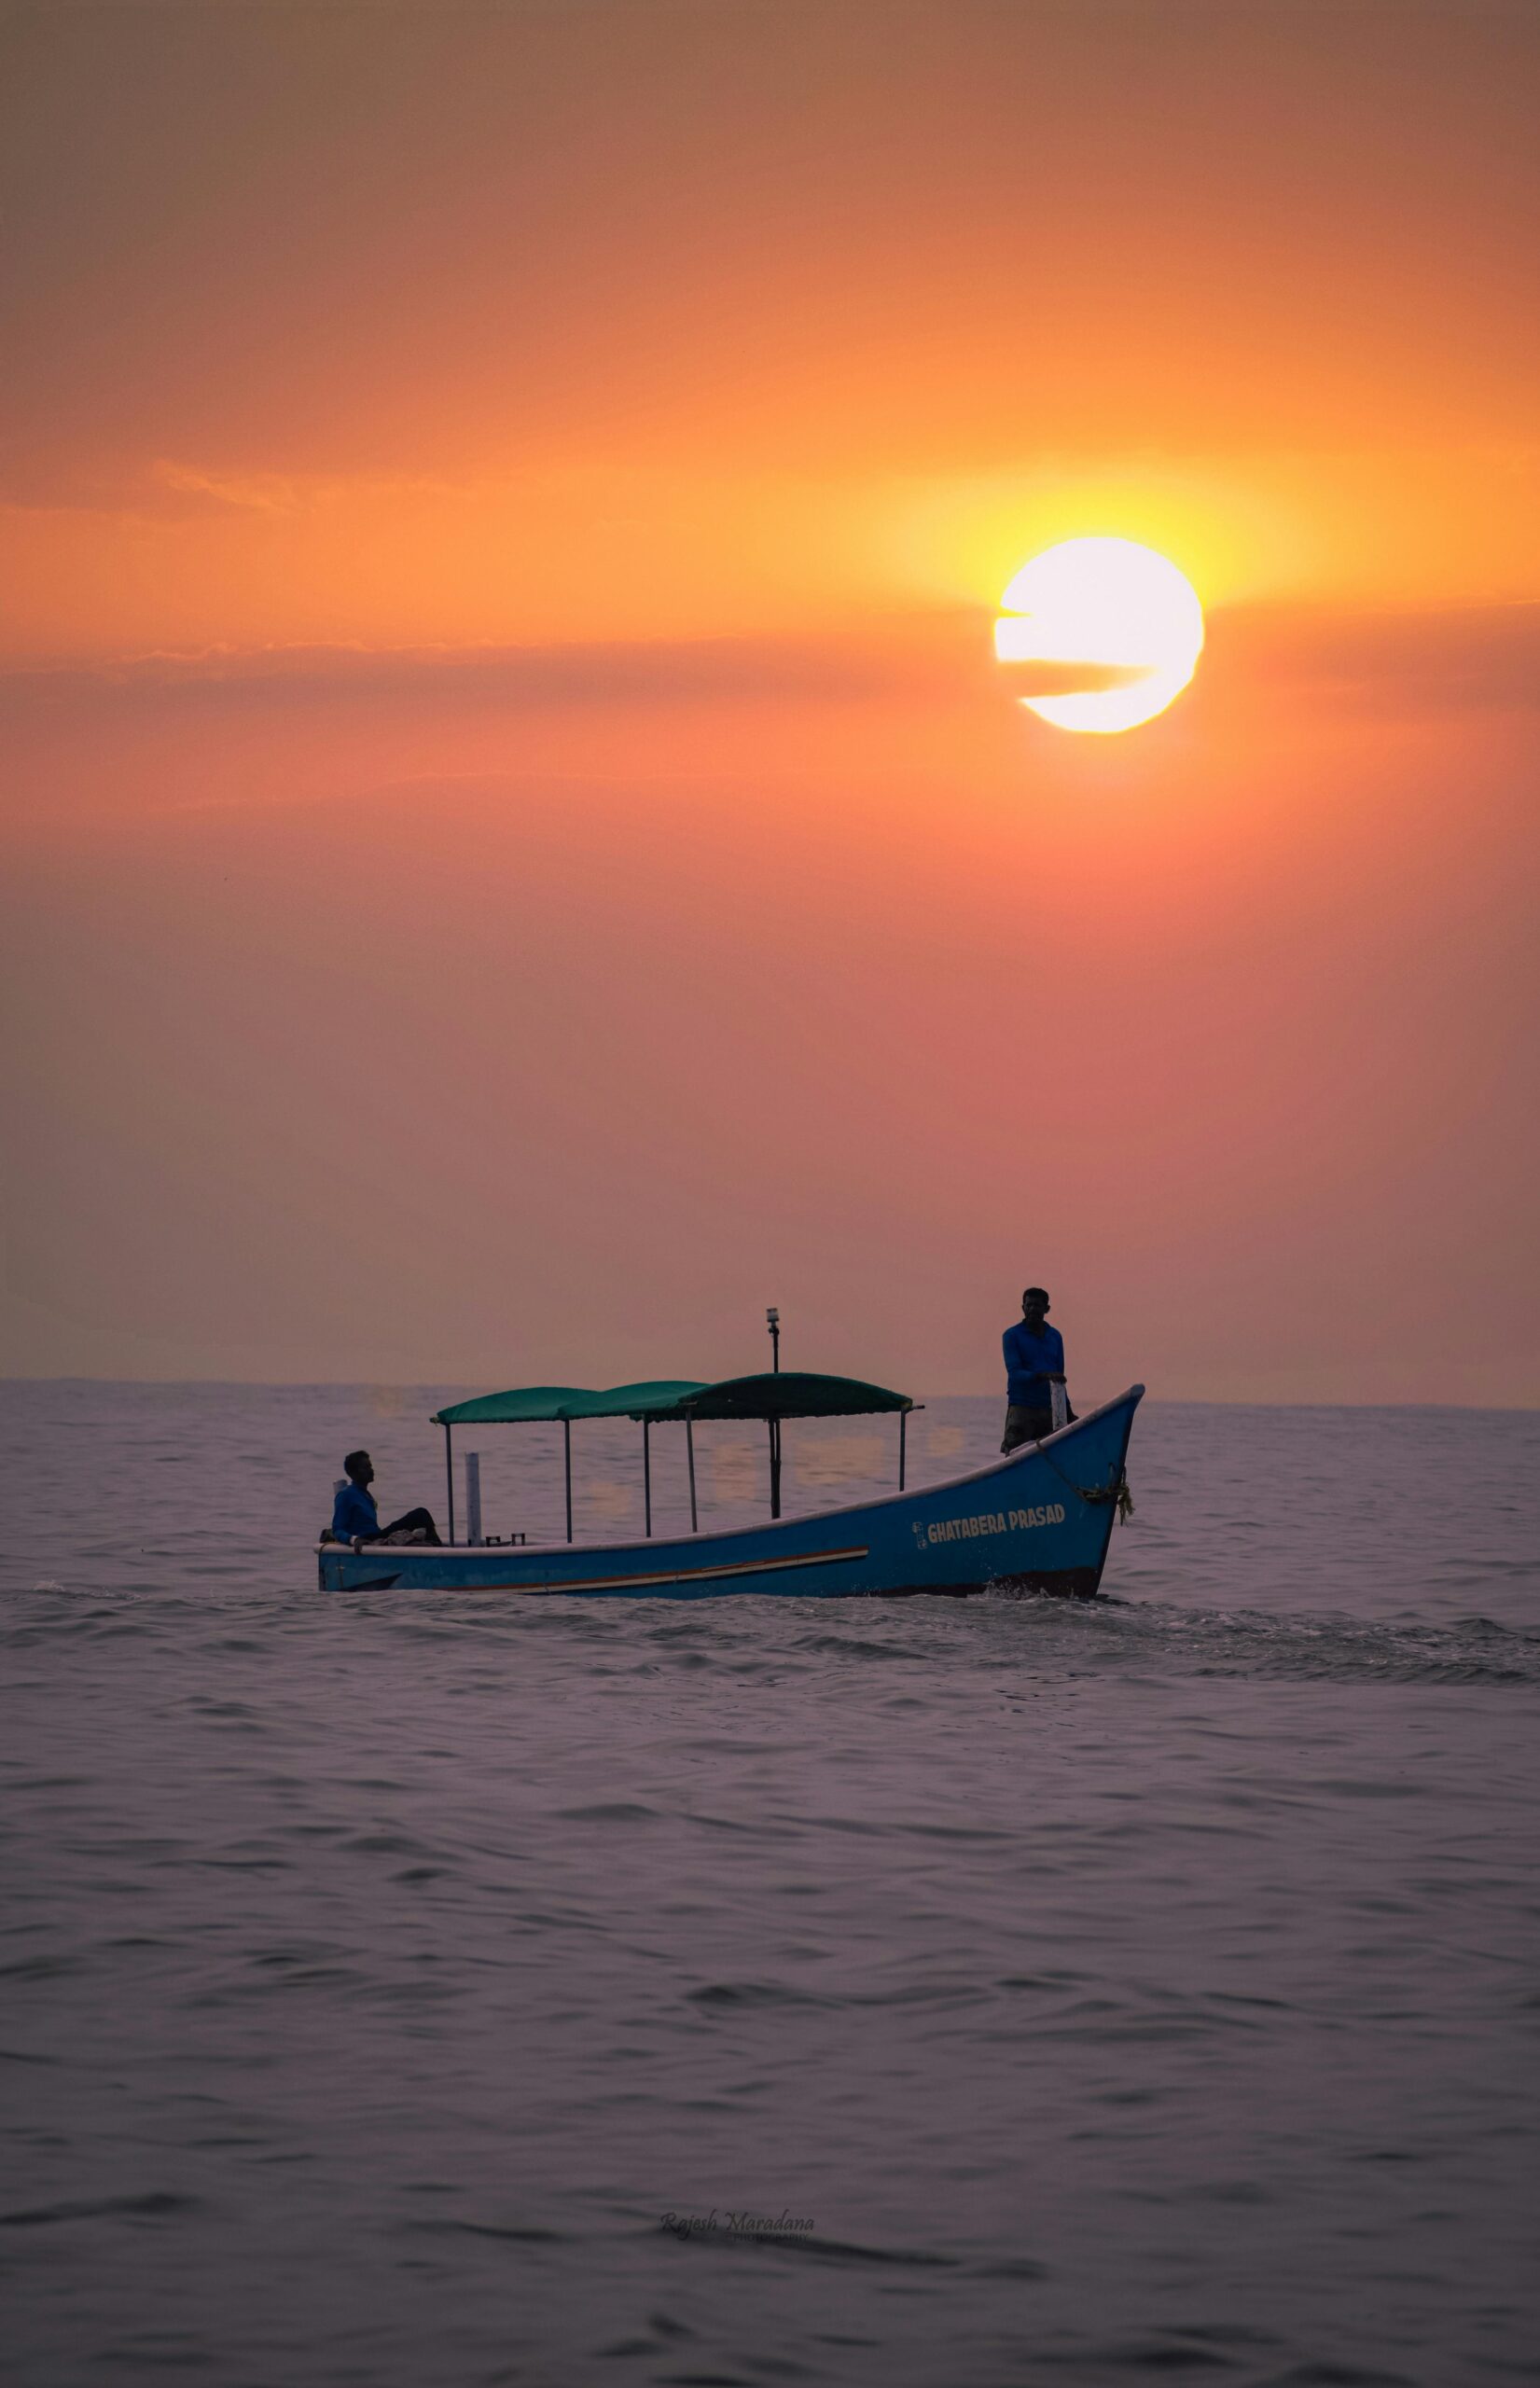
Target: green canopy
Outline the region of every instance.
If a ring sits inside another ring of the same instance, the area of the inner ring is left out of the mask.
[[[558,1423],[563,1425],[567,1541],[573,1541],[572,1421],[626,1416],[643,1424],[645,1531],[652,1533],[650,1440],[646,1430],[652,1423],[684,1423],[688,1430],[696,1421],[769,1422],[771,1517],[779,1517],[782,1461],[780,1422],[789,1418],[846,1416],[885,1411],[900,1413],[898,1485],[903,1489],[907,1416],[915,1406],[909,1396],[854,1379],[794,1371],[754,1374],[709,1384],[695,1381],[649,1381],[596,1391],[568,1386],[530,1386],[470,1398],[435,1412],[432,1422],[444,1427],[451,1542],[455,1529],[451,1431],[455,1424]],[[687,1433],[691,1531],[698,1527],[693,1437]]]
[[[517,1388],[460,1402],[435,1413],[432,1422],[445,1426],[473,1423],[555,1423],[621,1416],[656,1422],[776,1420],[799,1417],[838,1416],[909,1410],[914,1405],[908,1395],[849,1378],[794,1371],[751,1375],[707,1385],[698,1381],[651,1381],[597,1391],[567,1386]]]
[[[707,1390],[698,1380],[645,1381],[597,1391],[569,1386],[539,1386],[515,1389],[465,1400],[434,1413],[430,1422],[450,1427],[456,1423],[554,1423],[583,1418],[640,1417],[662,1410],[683,1416],[677,1406],[684,1397]]]
[[[910,1410],[914,1405],[909,1396],[857,1380],[807,1372],[792,1371],[756,1374],[726,1381],[696,1390],[680,1400],[677,1415],[694,1420],[776,1420],[791,1418],[843,1416]]]

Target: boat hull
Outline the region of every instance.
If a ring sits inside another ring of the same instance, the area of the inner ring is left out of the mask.
[[[610,1545],[481,1546],[318,1546],[319,1584],[324,1591],[480,1591],[544,1596],[692,1599],[746,1594],[812,1597],[972,1593],[994,1586],[1085,1597],[1097,1592],[1105,1562],[1134,1410],[1145,1388],[1137,1386],[1056,1434],[962,1479],[828,1512],[742,1529]]]

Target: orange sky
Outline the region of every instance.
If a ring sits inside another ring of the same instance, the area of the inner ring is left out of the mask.
[[[3,1365],[18,1372],[590,1381],[754,1366],[766,1299],[796,1322],[795,1355],[930,1391],[993,1388],[998,1333],[1027,1277],[1050,1284],[1082,1396],[1139,1379],[1180,1397],[1540,1400],[1533,1267],[1536,604],[1534,14],[1528,7],[668,6],[64,8],[6,20],[7,371],[0,383],[0,646],[13,1170]],[[1160,721],[1118,740],[1066,739],[1013,706],[989,659],[990,607],[1028,554],[1082,531],[1148,539],[1187,570],[1212,611],[1199,680]]]

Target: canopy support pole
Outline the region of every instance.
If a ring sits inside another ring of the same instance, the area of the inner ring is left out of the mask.
[[[769,1422],[770,1489],[770,1512],[773,1520],[781,1516],[781,1450],[778,1420],[772,1419]]]
[[[650,1420],[644,1418],[643,1423],[644,1447],[645,1534],[650,1538],[652,1534],[651,1476],[650,1458]]]
[[[905,1490],[906,1471],[907,1411],[900,1410],[898,1485],[900,1491]]]
[[[562,1419],[563,1439],[566,1538],[569,1544],[573,1541],[573,1504],[572,1482],[571,1420]]]
[[[446,1467],[448,1494],[448,1538],[451,1545],[455,1542],[455,1512],[451,1438],[451,1430],[447,1421],[444,1425]]]
[[[699,1532],[698,1520],[695,1460],[693,1445],[693,1421],[686,1418],[691,1526],[692,1533]]]

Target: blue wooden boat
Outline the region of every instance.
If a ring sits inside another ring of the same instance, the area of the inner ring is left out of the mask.
[[[1125,1461],[1134,1410],[1145,1390],[1138,1385],[1057,1432],[978,1471],[914,1492],[905,1489],[904,1434],[913,1404],[909,1397],[846,1379],[775,1374],[709,1386],[676,1381],[595,1393],[566,1387],[531,1388],[461,1403],[435,1415],[445,1433],[451,1494],[449,1544],[320,1543],[317,1555],[323,1591],[479,1591],[558,1596],[690,1599],[748,1593],[806,1597],[976,1592],[993,1587],[1087,1597],[1100,1587],[1115,1519],[1128,1504]],[[567,1491],[567,1539],[544,1545],[481,1538],[454,1540],[451,1432],[455,1426],[535,1421],[562,1423]],[[864,1414],[885,1409],[899,1415],[900,1490],[891,1495],[791,1520],[779,1517],[780,1425],[788,1417]],[[642,1424],[646,1534],[623,1542],[577,1544],[572,1537],[571,1424],[576,1419],[629,1416]],[[712,1419],[762,1419],[769,1427],[772,1518],[768,1523],[728,1531],[697,1532],[693,1427]],[[692,1532],[683,1536],[651,1536],[650,1431],[683,1423],[688,1444]]]

